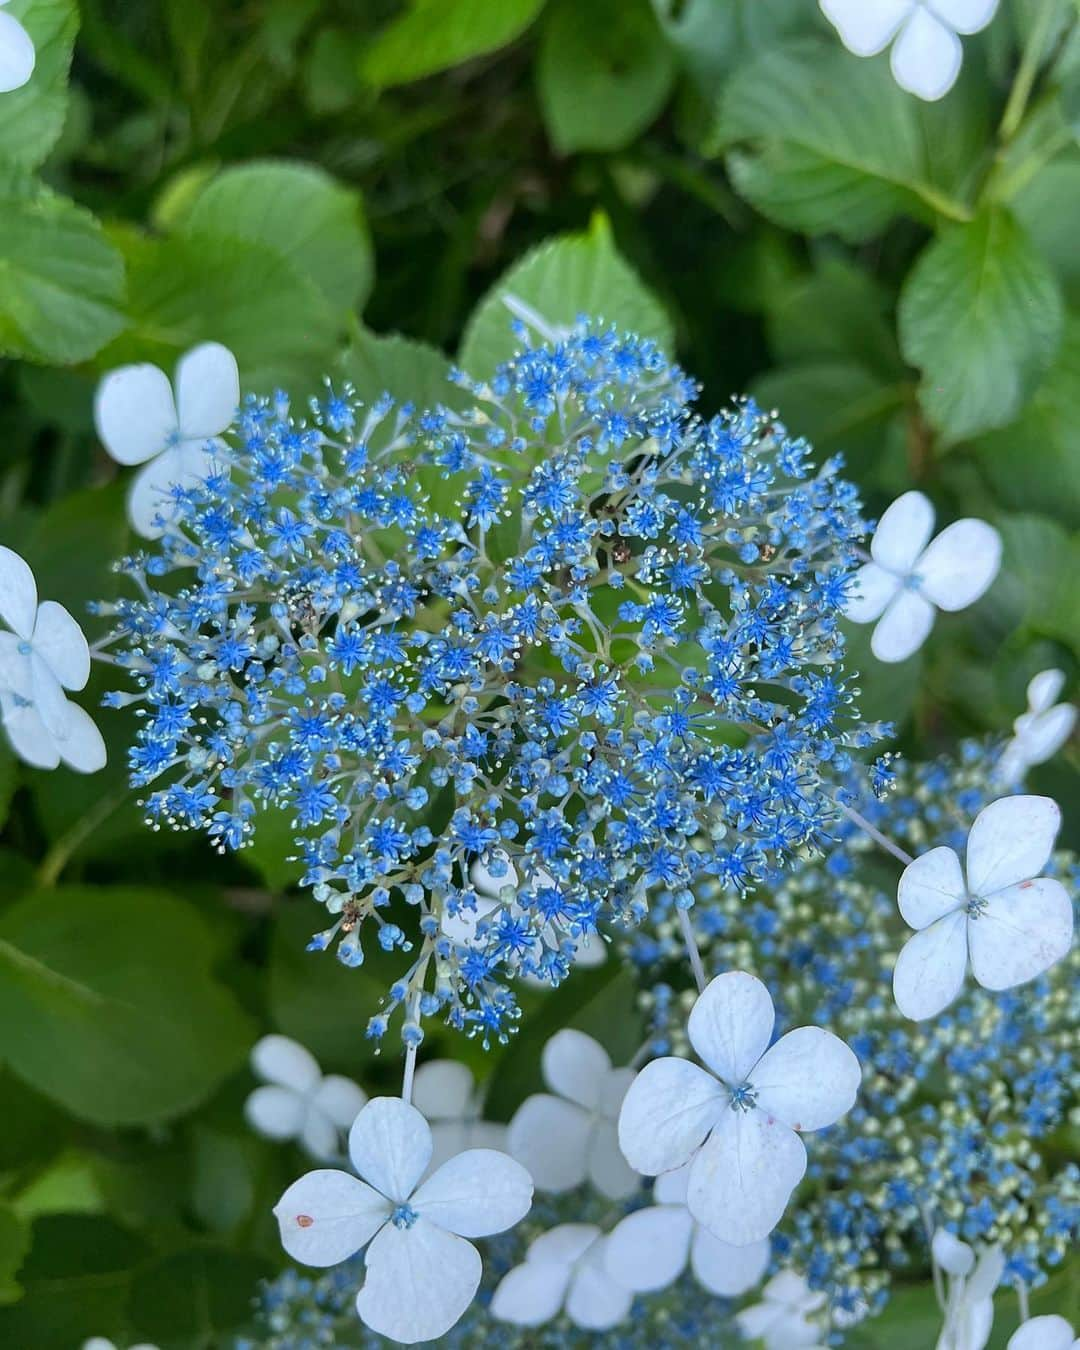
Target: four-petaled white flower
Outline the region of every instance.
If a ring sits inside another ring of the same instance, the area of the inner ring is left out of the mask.
[[[963,984],[969,959],[975,980],[985,988],[997,991],[1023,984],[1041,974],[1069,951],[1073,932],[1072,904],[1061,882],[1038,874],[1050,856],[1061,818],[1056,802],[1043,796],[1020,795],[996,800],[981,811],[971,827],[966,848],[966,873],[955,850],[941,845],[916,858],[901,875],[897,901],[904,920],[916,931],[900,952],[893,974],[894,998],[902,1014],[916,1021],[936,1016],[958,996]]]
[[[823,1340],[821,1329],[807,1320],[825,1304],[825,1294],[811,1290],[802,1276],[791,1270],[779,1272],[766,1284],[762,1292],[762,1301],[736,1313],[736,1321],[745,1339],[760,1339],[768,1350],[791,1350],[818,1346]]]
[[[26,84],[30,79],[35,68],[36,54],[33,42],[23,25],[11,15],[0,12],[0,94],[13,91]],[[0,7],[7,4],[9,0],[0,0]]]
[[[66,698],[64,691],[84,689],[90,674],[89,648],[80,626],[63,606],[53,601],[38,602],[36,583],[30,566],[14,551],[0,545],[0,617],[13,631],[0,631],[0,709],[5,730],[16,753],[33,766],[53,769],[62,761],[80,772],[95,772],[106,763],[106,749],[99,730],[86,712]]]
[[[945,1323],[936,1345],[936,1350],[983,1350],[990,1336],[994,1317],[993,1296],[1005,1268],[1005,1258],[1000,1248],[985,1248],[976,1261],[973,1249],[944,1229],[937,1229],[931,1243],[934,1261],[948,1276],[949,1286],[945,1312]]]
[[[110,1339],[95,1336],[83,1342],[81,1350],[118,1350],[117,1346]],[[131,1346],[128,1350],[159,1350],[156,1346],[143,1342]]]
[[[619,1200],[633,1193],[641,1182],[620,1151],[616,1124],[626,1091],[634,1079],[633,1069],[612,1067],[608,1053],[592,1037],[573,1029],[564,1029],[547,1041],[541,1056],[542,1078],[555,1095],[538,1093],[525,1099],[510,1122],[507,1141],[510,1153],[528,1168],[538,1189],[557,1193],[571,1189],[587,1180],[606,1197]]]
[[[171,515],[172,487],[190,488],[221,467],[215,453],[225,448],[219,437],[229,427],[237,411],[240,397],[237,363],[232,353],[220,344],[209,342],[192,348],[180,360],[176,369],[176,395],[165,372],[149,363],[121,367],[109,373],[100,383],[95,400],[95,422],[100,438],[111,457],[123,465],[144,465],[133,481],[128,500],[129,517],[135,530],[149,539],[161,536]]]
[[[581,1329],[598,1332],[612,1329],[627,1317],[633,1301],[633,1292],[611,1274],[607,1259],[608,1238],[593,1224],[567,1223],[538,1236],[529,1246],[525,1261],[507,1273],[496,1288],[490,1308],[494,1318],[529,1328],[548,1322],[563,1309],[572,1323]]]
[[[892,43],[890,59],[893,76],[903,89],[927,101],[937,101],[951,89],[959,73],[963,55],[959,35],[972,35],[989,25],[997,9],[998,0],[819,0],[822,11],[837,29],[846,48],[862,58],[879,53]]]
[[[507,1151],[506,1125],[485,1121],[481,1117],[481,1098],[469,1068],[457,1061],[445,1059],[430,1061],[418,1067],[414,1078],[412,1102],[428,1121],[433,1139],[433,1150],[430,1169],[434,1170],[452,1157],[468,1148],[483,1148]]]
[[[448,1331],[467,1310],[479,1285],[483,1265],[476,1247],[466,1239],[491,1235],[512,1227],[530,1210],[533,1189],[527,1171],[511,1158],[494,1150],[472,1149],[456,1156],[422,1181],[432,1154],[432,1133],[420,1112],[400,1099],[384,1097],[370,1100],[357,1117],[349,1134],[349,1157],[361,1179],[339,1170],[318,1170],[305,1175],[286,1190],[275,1209],[285,1250],[300,1263],[323,1267],[337,1265],[365,1247],[366,1276],[355,1303],[361,1320],[374,1332],[407,1344],[434,1339]]]
[[[1073,1329],[1064,1317],[1054,1314],[1037,1316],[1028,1320],[1013,1334],[1008,1343],[1007,1350],[1080,1350],[1080,1339],[1074,1338]]]
[[[775,1018],[772,1000],[763,983],[745,972],[728,972],[713,979],[693,1005],[687,1027],[690,1042],[708,1069],[672,1056],[653,1061],[640,1072],[626,1094],[619,1120],[619,1141],[627,1161],[640,1173],[656,1175],[691,1163],[686,1200],[692,1216],[721,1240],[741,1247],[765,1238],[778,1222],[807,1165],[806,1150],[798,1132],[819,1130],[833,1123],[853,1106],[861,1075],[858,1059],[843,1041],[819,1027],[802,1027],[787,1033],[770,1048]]]
[[[318,1161],[334,1161],[342,1156],[341,1137],[350,1127],[368,1098],[357,1084],[342,1075],[323,1075],[316,1060],[304,1046],[282,1035],[267,1035],[255,1044],[251,1056],[252,1070],[267,1085],[255,1089],[246,1100],[245,1113],[252,1128],[274,1140],[297,1139],[311,1157]]]
[[[952,612],[968,607],[984,594],[996,577],[1001,561],[1001,538],[995,529],[981,520],[966,518],[952,523],[931,541],[935,517],[933,505],[921,492],[909,491],[892,503],[882,515],[870,545],[871,560],[855,574],[845,613],[855,623],[877,622],[871,641],[872,654],[885,663],[903,662],[920,647],[930,632],[937,608]]]
[[[1027,686],[1027,711],[1015,719],[1013,726],[1014,735],[1003,751],[998,767],[998,773],[1005,782],[1014,783],[1023,777],[1030,768],[1048,760],[1068,741],[1076,724],[1077,710],[1071,703],[1055,703],[1064,686],[1065,674],[1056,668],[1039,672]]]
[[[699,1283],[714,1295],[734,1298],[754,1287],[762,1278],[770,1259],[770,1242],[766,1239],[739,1247],[721,1241],[693,1219],[686,1203],[690,1167],[686,1166],[657,1177],[654,1189],[654,1205],[633,1212],[618,1223],[608,1237],[605,1260],[612,1276],[638,1293],[661,1291],[680,1277],[688,1263]]]

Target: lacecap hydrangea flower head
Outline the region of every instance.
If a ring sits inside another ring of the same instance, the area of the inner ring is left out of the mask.
[[[561,981],[583,937],[638,922],[661,889],[685,908],[702,879],[739,894],[824,837],[836,817],[836,784],[878,729],[860,724],[843,670],[839,621],[863,523],[856,494],[831,461],[813,470],[807,445],[747,401],[708,421],[693,412],[694,384],[649,341],[585,321],[549,342],[533,342],[520,327],[521,349],[486,382],[457,374],[455,404],[420,413],[384,398],[365,408],[347,386],[299,413],[284,395],[246,401],[230,429],[216,429],[211,477],[174,488],[155,516],[156,546],[122,561],[136,594],[116,606],[116,654],[135,686],[113,700],[139,703],[144,720],[130,764],[152,822],[203,829],[224,849],[249,841],[265,806],[290,812],[306,883],[329,917],[311,944],[357,966],[373,943],[403,952],[402,973],[368,1031],[378,1037],[402,1007],[407,1040],[418,1041],[420,1018],[435,1015],[484,1038],[504,1036],[516,1014],[513,977]],[[476,863],[487,880],[482,916],[465,927],[452,921],[477,914]]]

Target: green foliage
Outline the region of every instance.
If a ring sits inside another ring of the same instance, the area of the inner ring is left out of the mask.
[[[385,88],[410,82],[495,50],[510,42],[526,29],[543,7],[543,0],[418,0],[408,0],[406,11],[376,37],[363,56],[361,67],[365,79],[376,87]]]
[[[32,169],[40,165],[61,135],[68,108],[67,78],[78,24],[78,11],[74,0],[13,0],[4,11],[22,23],[35,45],[36,65],[33,79],[19,90],[3,95],[3,111],[0,117],[0,171],[10,166]],[[6,208],[0,206],[0,215],[6,214]],[[0,256],[6,255],[6,249],[0,249]]]

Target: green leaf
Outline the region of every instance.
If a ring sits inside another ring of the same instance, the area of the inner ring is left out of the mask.
[[[1003,538],[1002,577],[996,584],[1002,606],[1012,608],[1029,628],[1047,637],[1055,638],[1069,645],[1075,653],[1080,649],[1080,591],[1075,580],[1080,573],[1080,534],[1067,532],[1053,521],[1041,516],[1011,514],[996,521]]]
[[[656,118],[668,97],[674,77],[674,59],[662,36],[649,0],[594,0],[587,6],[576,0],[556,0],[545,17],[537,64],[538,89],[546,126],[554,146],[559,152],[616,150],[625,147]]]
[[[352,341],[339,360],[337,371],[354,385],[359,396],[366,403],[371,403],[384,393],[389,393],[398,404],[411,403],[419,410],[441,405],[456,409],[466,407],[470,398],[450,380],[451,362],[442,352],[426,343],[396,334],[380,336],[365,330]]]
[[[0,1305],[13,1302],[22,1292],[15,1278],[30,1245],[30,1229],[10,1205],[0,1202]]]
[[[408,0],[405,11],[369,43],[360,68],[366,81],[378,89],[405,84],[495,50],[514,40],[530,25],[543,6],[544,0]]]
[[[330,306],[350,310],[364,304],[374,279],[371,246],[360,195],[315,166],[295,162],[263,160],[228,168],[214,178],[191,204],[182,222],[185,233],[210,238],[237,238],[264,244],[280,253],[318,286]]]
[[[213,1232],[225,1232],[243,1222],[250,1214],[254,1202],[255,1184],[254,1173],[260,1146],[250,1135],[245,1137],[198,1125],[193,1132],[193,1176],[192,1206],[201,1223]]]
[[[251,1301],[260,1281],[273,1273],[269,1263],[254,1255],[211,1245],[198,1245],[164,1257],[137,1271],[132,1286],[128,1312],[137,1336],[176,1350],[213,1350],[232,1342],[232,1336],[250,1321],[252,1313]]]
[[[274,249],[250,240],[210,238],[192,235],[160,241],[144,239],[126,240],[133,331],[107,352],[102,364],[116,365],[131,360],[150,360],[168,369],[184,350],[202,341],[219,340],[233,351],[240,365],[242,389],[266,393],[279,386],[299,395],[315,387],[332,362],[340,337],[338,320],[317,287]]]
[[[88,359],[124,328],[120,307],[125,275],[121,257],[103,235],[95,218],[72,202],[26,181],[0,179],[0,353],[49,364],[69,364]]]
[[[163,1121],[195,1106],[241,1062],[253,1038],[250,1024],[233,999],[210,975],[213,940],[192,907],[164,893],[141,890],[67,887],[35,894],[0,915],[0,1051],[20,1076],[82,1118],[105,1126]]]
[[[1080,305],[1080,252],[1077,248],[1075,222],[1080,216],[1080,158],[1074,154],[1046,166],[1009,204],[1034,244],[1055,271],[1068,299]]]
[[[956,139],[965,134],[966,120],[956,117],[957,130],[951,132],[939,113],[924,111],[890,79],[880,60],[855,60],[834,41],[798,43],[769,50],[737,71],[724,92],[718,126],[709,147],[713,153],[727,151],[727,165],[736,189],[765,215],[783,225],[812,234],[834,233],[857,242],[881,231],[895,216],[906,213],[926,218],[938,210],[963,217],[966,208],[941,191],[933,163],[954,164]],[[930,139],[931,128],[942,134]]]
[[[866,271],[839,257],[824,257],[812,273],[784,287],[768,315],[767,324],[770,346],[777,361],[785,364],[811,360],[842,360],[877,371],[892,381],[904,371],[892,326],[887,316],[887,297],[873,277]]]
[[[697,82],[713,91],[738,63],[746,61],[764,49],[800,33],[813,32],[815,17],[803,0],[651,0],[667,39],[677,51],[684,66]]]
[[[67,82],[73,46],[78,27],[78,12],[74,0],[12,0],[3,12],[21,22],[35,45],[36,65],[30,81],[20,89],[3,94],[0,116],[0,166],[11,165],[33,169],[42,163],[58,139],[64,126],[68,100]]]
[[[1072,528],[1080,528],[1080,421],[1076,415],[1080,404],[1080,316],[1068,319],[1059,356],[1017,421],[980,439],[971,449],[991,482],[1001,504],[1011,509],[1045,514]]]
[[[895,663],[883,663],[872,655],[870,645],[874,625],[846,625],[844,630],[845,642],[844,668],[854,676],[854,685],[860,692],[857,706],[863,719],[893,722],[900,730],[912,714],[921,684],[924,660],[922,650],[906,661]]]
[[[950,444],[1013,420],[1053,360],[1061,338],[1064,310],[1053,274],[1012,216],[1002,210],[989,210],[968,225],[951,228],[923,251],[903,287],[899,311],[900,342],[905,358],[924,374],[919,399],[931,422]]]
[[[556,325],[572,324],[580,314],[601,318],[656,341],[670,350],[674,336],[666,312],[616,250],[607,218],[597,213],[587,232],[560,237],[539,246],[514,265],[493,287],[476,308],[467,325],[460,353],[460,365],[475,378],[489,378],[498,364],[511,356],[520,344],[511,330],[511,316],[502,299],[510,292],[530,305],[546,320]]]

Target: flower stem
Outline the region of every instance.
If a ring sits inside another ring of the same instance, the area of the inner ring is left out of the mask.
[[[904,850],[883,834],[856,810],[840,803],[840,810],[855,824],[880,846],[906,866],[911,864],[914,860],[913,856]]]
[[[1007,143],[1012,140],[1023,119],[1043,54],[1056,6],[1055,0],[1043,0],[1042,6],[1032,26],[1017,75],[1011,90],[999,130],[999,136],[1002,142]]]
[[[411,1104],[413,1086],[418,1048],[417,1044],[409,1044],[406,1049],[405,1063],[401,1096],[404,1102]]]
[[[688,911],[678,907],[677,913],[687,952],[699,994],[704,991],[707,981],[696,938]]]

